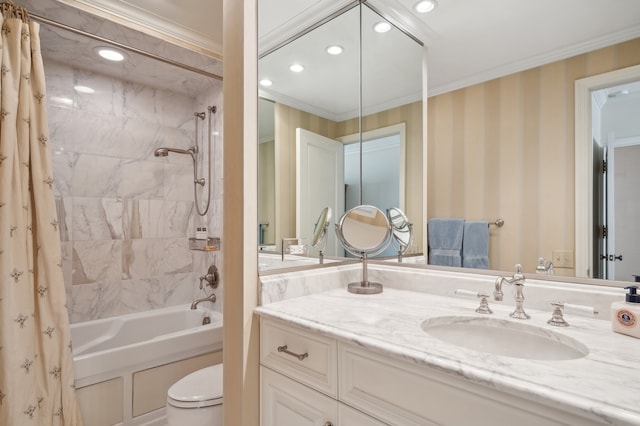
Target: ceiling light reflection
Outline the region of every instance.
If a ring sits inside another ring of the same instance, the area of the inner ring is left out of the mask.
[[[290,71],[297,73],[301,72],[305,69],[304,68],[302,65],[298,64],[293,64],[289,66]]]
[[[374,26],[374,30],[379,33],[384,33],[388,32],[391,28],[391,24],[385,21],[383,21],[376,23]]]
[[[332,55],[338,55],[342,53],[344,49],[341,46],[337,45],[331,45],[333,46],[328,46],[326,49],[327,53],[331,54]]]
[[[416,12],[421,13],[427,13],[431,12],[437,7],[437,3],[436,0],[422,0],[415,4],[414,9]]]

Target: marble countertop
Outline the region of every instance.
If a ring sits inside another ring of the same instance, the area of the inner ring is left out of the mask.
[[[555,361],[521,359],[484,353],[449,344],[430,336],[422,330],[421,323],[428,318],[452,315],[488,317],[475,312],[478,302],[474,299],[446,297],[387,288],[379,295],[353,295],[342,288],[272,303],[255,309],[261,316],[280,320],[328,336],[365,347],[377,352],[436,369],[494,389],[522,397],[540,403],[583,414],[608,424],[621,425],[640,425],[640,340],[612,332],[610,322],[566,314],[565,319],[570,323],[569,327],[552,327],[545,322],[551,317],[550,311],[540,311],[524,308],[531,316],[531,320],[515,320],[508,317],[513,308],[510,292],[505,292],[505,302],[488,302],[493,312],[489,317],[536,326],[576,339],[588,347],[589,354],[579,359]]]

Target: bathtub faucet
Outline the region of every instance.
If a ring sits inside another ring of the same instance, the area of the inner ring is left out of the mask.
[[[209,301],[207,302],[215,303],[216,301],[216,297],[215,293],[212,293],[212,294],[208,296],[203,298],[197,299],[192,303],[190,309],[194,310],[196,309],[198,304],[202,302]]]

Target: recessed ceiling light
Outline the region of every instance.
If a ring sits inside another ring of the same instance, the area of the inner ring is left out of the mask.
[[[327,53],[331,54],[332,55],[338,55],[342,53],[344,49],[341,46],[337,45],[331,45],[333,46],[328,46],[326,49]]]
[[[77,85],[73,87],[75,88],[73,89],[80,93],[88,93],[86,94],[94,93],[95,91],[95,90],[91,88],[86,86]]]
[[[100,47],[102,48],[97,48],[97,53],[103,58],[111,61],[115,61],[117,62],[122,61],[125,59],[125,55],[119,51],[116,50],[111,48],[106,48]]]
[[[288,68],[293,72],[294,72],[298,73],[303,71],[304,69],[304,67],[302,65],[298,64],[293,64]]]
[[[420,1],[414,5],[414,10],[419,13],[428,13],[433,11],[437,6],[437,1],[435,0],[422,0]]]
[[[267,87],[271,86],[274,83],[270,80],[265,78],[265,79],[260,80],[260,85]]]
[[[383,33],[388,32],[391,28],[391,24],[385,21],[383,21],[376,23],[374,26],[374,30],[379,33]]]

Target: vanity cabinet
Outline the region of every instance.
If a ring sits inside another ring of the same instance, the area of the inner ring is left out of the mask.
[[[321,426],[338,425],[338,404],[336,400],[269,369],[261,366],[261,426]]]
[[[418,426],[439,425],[447,426],[517,424],[523,426],[567,426],[571,425],[592,426],[599,424],[566,407],[549,405],[511,395],[507,391],[500,392],[470,381],[460,376],[398,358],[381,354],[361,346],[357,346],[277,321],[263,317],[261,323],[261,426],[313,425],[317,426],[414,425]]]

